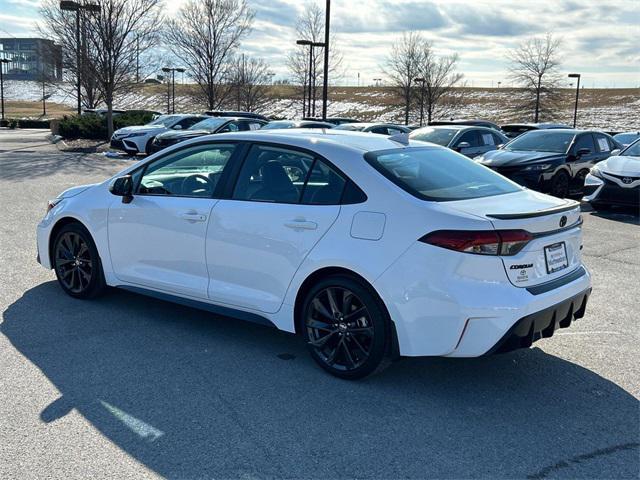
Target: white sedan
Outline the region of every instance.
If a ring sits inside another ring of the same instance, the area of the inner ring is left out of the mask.
[[[171,130],[180,130],[187,129],[197,123],[209,117],[202,115],[193,115],[172,114],[168,115],[161,115],[146,125],[125,127],[115,131],[111,137],[110,146],[116,149],[122,150],[131,155],[135,155],[139,153],[147,154],[151,153],[152,143],[156,136],[164,132]]]
[[[590,275],[581,262],[582,222],[578,203],[530,191],[449,149],[400,137],[330,130],[275,131],[228,133],[194,139],[159,152],[99,184],[71,188],[49,203],[48,212],[37,228],[38,258],[43,267],[54,269],[62,290],[76,298],[93,298],[110,285],[301,334],[316,362],[330,373],[348,379],[360,378],[380,369],[397,356],[473,357],[526,347],[583,316],[591,287]]]
[[[589,202],[596,209],[603,209],[613,205],[632,207],[640,210],[640,138],[622,150],[614,150],[609,158],[596,164],[585,178],[584,195],[583,201]]]

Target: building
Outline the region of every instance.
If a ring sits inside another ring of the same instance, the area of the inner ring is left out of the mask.
[[[44,77],[48,80],[62,81],[62,48],[51,40],[38,38],[0,38],[0,56],[12,61],[4,67],[5,79],[10,80],[40,80]]]

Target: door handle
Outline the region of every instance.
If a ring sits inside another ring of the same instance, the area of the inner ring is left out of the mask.
[[[180,214],[181,218],[188,221],[192,223],[198,222],[202,222],[206,221],[207,217],[207,215],[201,214],[194,211],[187,211],[189,212],[184,212]]]
[[[293,229],[298,229],[313,230],[317,229],[318,225],[317,223],[309,221],[302,219],[295,219],[285,223],[285,227]]]

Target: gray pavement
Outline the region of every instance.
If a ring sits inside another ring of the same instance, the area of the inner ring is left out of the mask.
[[[97,181],[130,164],[125,160],[107,159],[98,155],[64,154],[45,141],[42,131],[1,131],[0,136],[0,399],[0,478],[310,478],[638,478],[640,474],[640,378],[638,312],[640,288],[640,231],[637,218],[624,211],[605,215],[585,213],[585,262],[594,275],[594,291],[584,319],[528,350],[486,358],[462,360],[432,358],[402,359],[378,376],[355,383],[331,378],[314,365],[300,339],[288,334],[117,290],[95,301],[77,301],[61,293],[52,274],[35,263],[35,226],[44,213],[47,200],[69,186]]]

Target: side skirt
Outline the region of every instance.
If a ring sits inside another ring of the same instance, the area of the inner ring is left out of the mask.
[[[278,328],[270,320],[258,314],[253,313],[213,304],[193,299],[186,298],[170,294],[144,288],[126,285],[120,285],[116,287],[132,292],[148,296],[162,300],[210,312],[219,315],[259,324],[267,327]]]

